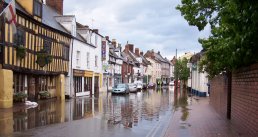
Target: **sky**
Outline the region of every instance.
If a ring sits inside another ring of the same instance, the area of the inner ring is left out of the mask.
[[[99,29],[99,33],[104,36],[108,36],[112,39],[115,39],[124,46],[128,42],[138,48],[145,53],[148,50],[154,49],[156,52],[160,51],[161,55],[171,60],[175,54],[178,48],[178,56],[182,55],[186,52],[190,52],[195,53],[199,52],[202,48],[198,42],[198,38],[208,37],[210,33],[209,27],[200,33],[197,28],[198,27],[189,26],[186,20],[181,15],[180,11],[175,9],[176,6],[181,3],[181,0],[64,0],[64,15],[76,15],[76,21],[84,25],[87,25],[94,29]]]

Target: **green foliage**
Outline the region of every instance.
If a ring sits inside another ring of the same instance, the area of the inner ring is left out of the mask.
[[[209,24],[211,28],[211,34],[208,38],[198,40],[202,45],[205,52],[205,57],[201,61],[199,65],[212,77],[224,71],[231,71],[242,66],[243,66],[258,62],[258,26],[258,1],[248,0],[186,0],[182,0],[182,4],[176,7],[181,11],[182,16],[188,21],[189,25],[197,26],[200,31],[202,30]]]
[[[26,55],[26,48],[22,45],[18,46],[16,46],[16,56],[21,59],[25,57]]]
[[[46,99],[50,97],[50,93],[47,91],[40,91],[39,94],[41,99]]]
[[[185,81],[187,81],[189,76],[190,76],[190,69],[188,68],[187,67],[188,60],[186,58],[182,58],[184,59],[178,60],[177,61],[175,65],[175,67],[174,76],[176,77],[180,80]]]
[[[14,93],[13,98],[14,102],[22,102],[26,97],[27,99],[27,94],[26,94],[22,92],[17,92],[19,93]]]

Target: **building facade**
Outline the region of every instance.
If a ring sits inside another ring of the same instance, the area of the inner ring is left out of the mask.
[[[64,99],[64,89],[65,77],[68,73],[69,67],[69,51],[72,36],[55,21],[49,22],[46,20],[52,19],[59,14],[48,6],[44,4],[42,0],[34,0],[28,1],[20,0],[16,0],[16,9],[17,17],[16,32],[14,35],[11,25],[6,22],[4,23],[1,17],[1,36],[0,40],[1,45],[0,56],[0,72],[1,82],[5,83],[5,86],[0,87],[1,96],[0,103],[0,108],[5,108],[12,107],[13,103],[13,95],[20,93],[26,94],[28,100],[38,100],[41,92],[48,92],[51,97],[56,97]]]

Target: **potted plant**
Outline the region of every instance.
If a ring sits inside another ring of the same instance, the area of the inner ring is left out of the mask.
[[[48,53],[44,50],[41,50],[41,51],[37,53],[37,59],[36,63],[39,64],[40,67],[43,67],[48,64],[52,62],[53,60],[53,56]]]
[[[25,98],[27,98],[27,94],[26,94],[22,92],[17,92],[19,93],[14,93],[13,98],[14,102],[25,102]]]
[[[16,46],[16,56],[21,59],[23,59],[26,55],[26,48],[22,45],[18,46]]]
[[[39,92],[40,98],[41,99],[48,99],[50,97],[50,93],[47,91],[41,91]]]

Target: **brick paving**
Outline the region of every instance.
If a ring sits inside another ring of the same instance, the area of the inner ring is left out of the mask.
[[[190,98],[187,106],[179,106],[177,110],[174,113],[171,119],[166,132],[164,136],[167,137],[237,137],[242,136],[240,137],[245,137],[245,135],[241,135],[231,126],[230,121],[223,118],[219,115],[214,110],[209,103],[209,98],[201,98],[193,97],[191,102]]]

